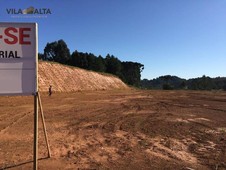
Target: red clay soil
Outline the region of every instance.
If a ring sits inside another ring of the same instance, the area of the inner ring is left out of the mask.
[[[114,91],[103,91],[68,93],[55,93],[50,98],[47,93],[42,93],[42,100],[51,150],[52,158],[46,159],[47,152],[42,130],[41,121],[39,121],[39,157],[42,158],[39,162],[39,169],[43,170],[86,169],[119,169],[123,170],[128,169],[141,169],[204,170],[221,170],[226,169],[226,92],[220,92],[170,91],[149,91],[127,90],[116,90]],[[0,97],[0,169],[25,170],[32,169],[32,162],[33,124],[33,97]]]

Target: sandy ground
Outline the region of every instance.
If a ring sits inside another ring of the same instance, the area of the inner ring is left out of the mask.
[[[39,90],[42,91],[48,91],[49,85],[52,85],[54,90],[60,92],[70,92],[74,91],[75,92],[79,91],[104,90],[122,89],[126,89],[130,88],[117,77],[109,74],[104,73],[100,73],[92,71],[85,70],[80,68],[67,66],[58,63],[52,62],[45,62],[41,61],[43,62],[39,62],[38,69]]]
[[[41,94],[45,116],[52,156],[51,158],[47,158],[47,151],[45,143],[41,121],[39,123],[39,167],[40,170],[86,169],[153,169],[204,170],[208,169],[217,170],[221,170],[226,169],[226,92],[220,92],[170,91],[150,91],[128,90],[126,91],[104,91],[88,92],[66,93],[55,93],[50,97],[45,93]],[[0,97],[0,169],[10,169],[14,170],[21,169],[32,169],[33,139],[33,97]]]

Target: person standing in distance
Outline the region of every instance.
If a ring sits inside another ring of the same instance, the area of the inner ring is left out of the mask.
[[[52,94],[52,86],[50,84],[49,89],[49,96],[53,95]]]

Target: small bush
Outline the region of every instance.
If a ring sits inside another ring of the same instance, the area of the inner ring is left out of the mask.
[[[162,89],[165,90],[173,90],[173,87],[171,85],[167,84],[163,84]]]

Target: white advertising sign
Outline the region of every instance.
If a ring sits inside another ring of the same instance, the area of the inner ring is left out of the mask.
[[[0,95],[32,95],[38,91],[37,82],[37,50],[38,52],[37,45],[37,23],[0,23]]]

